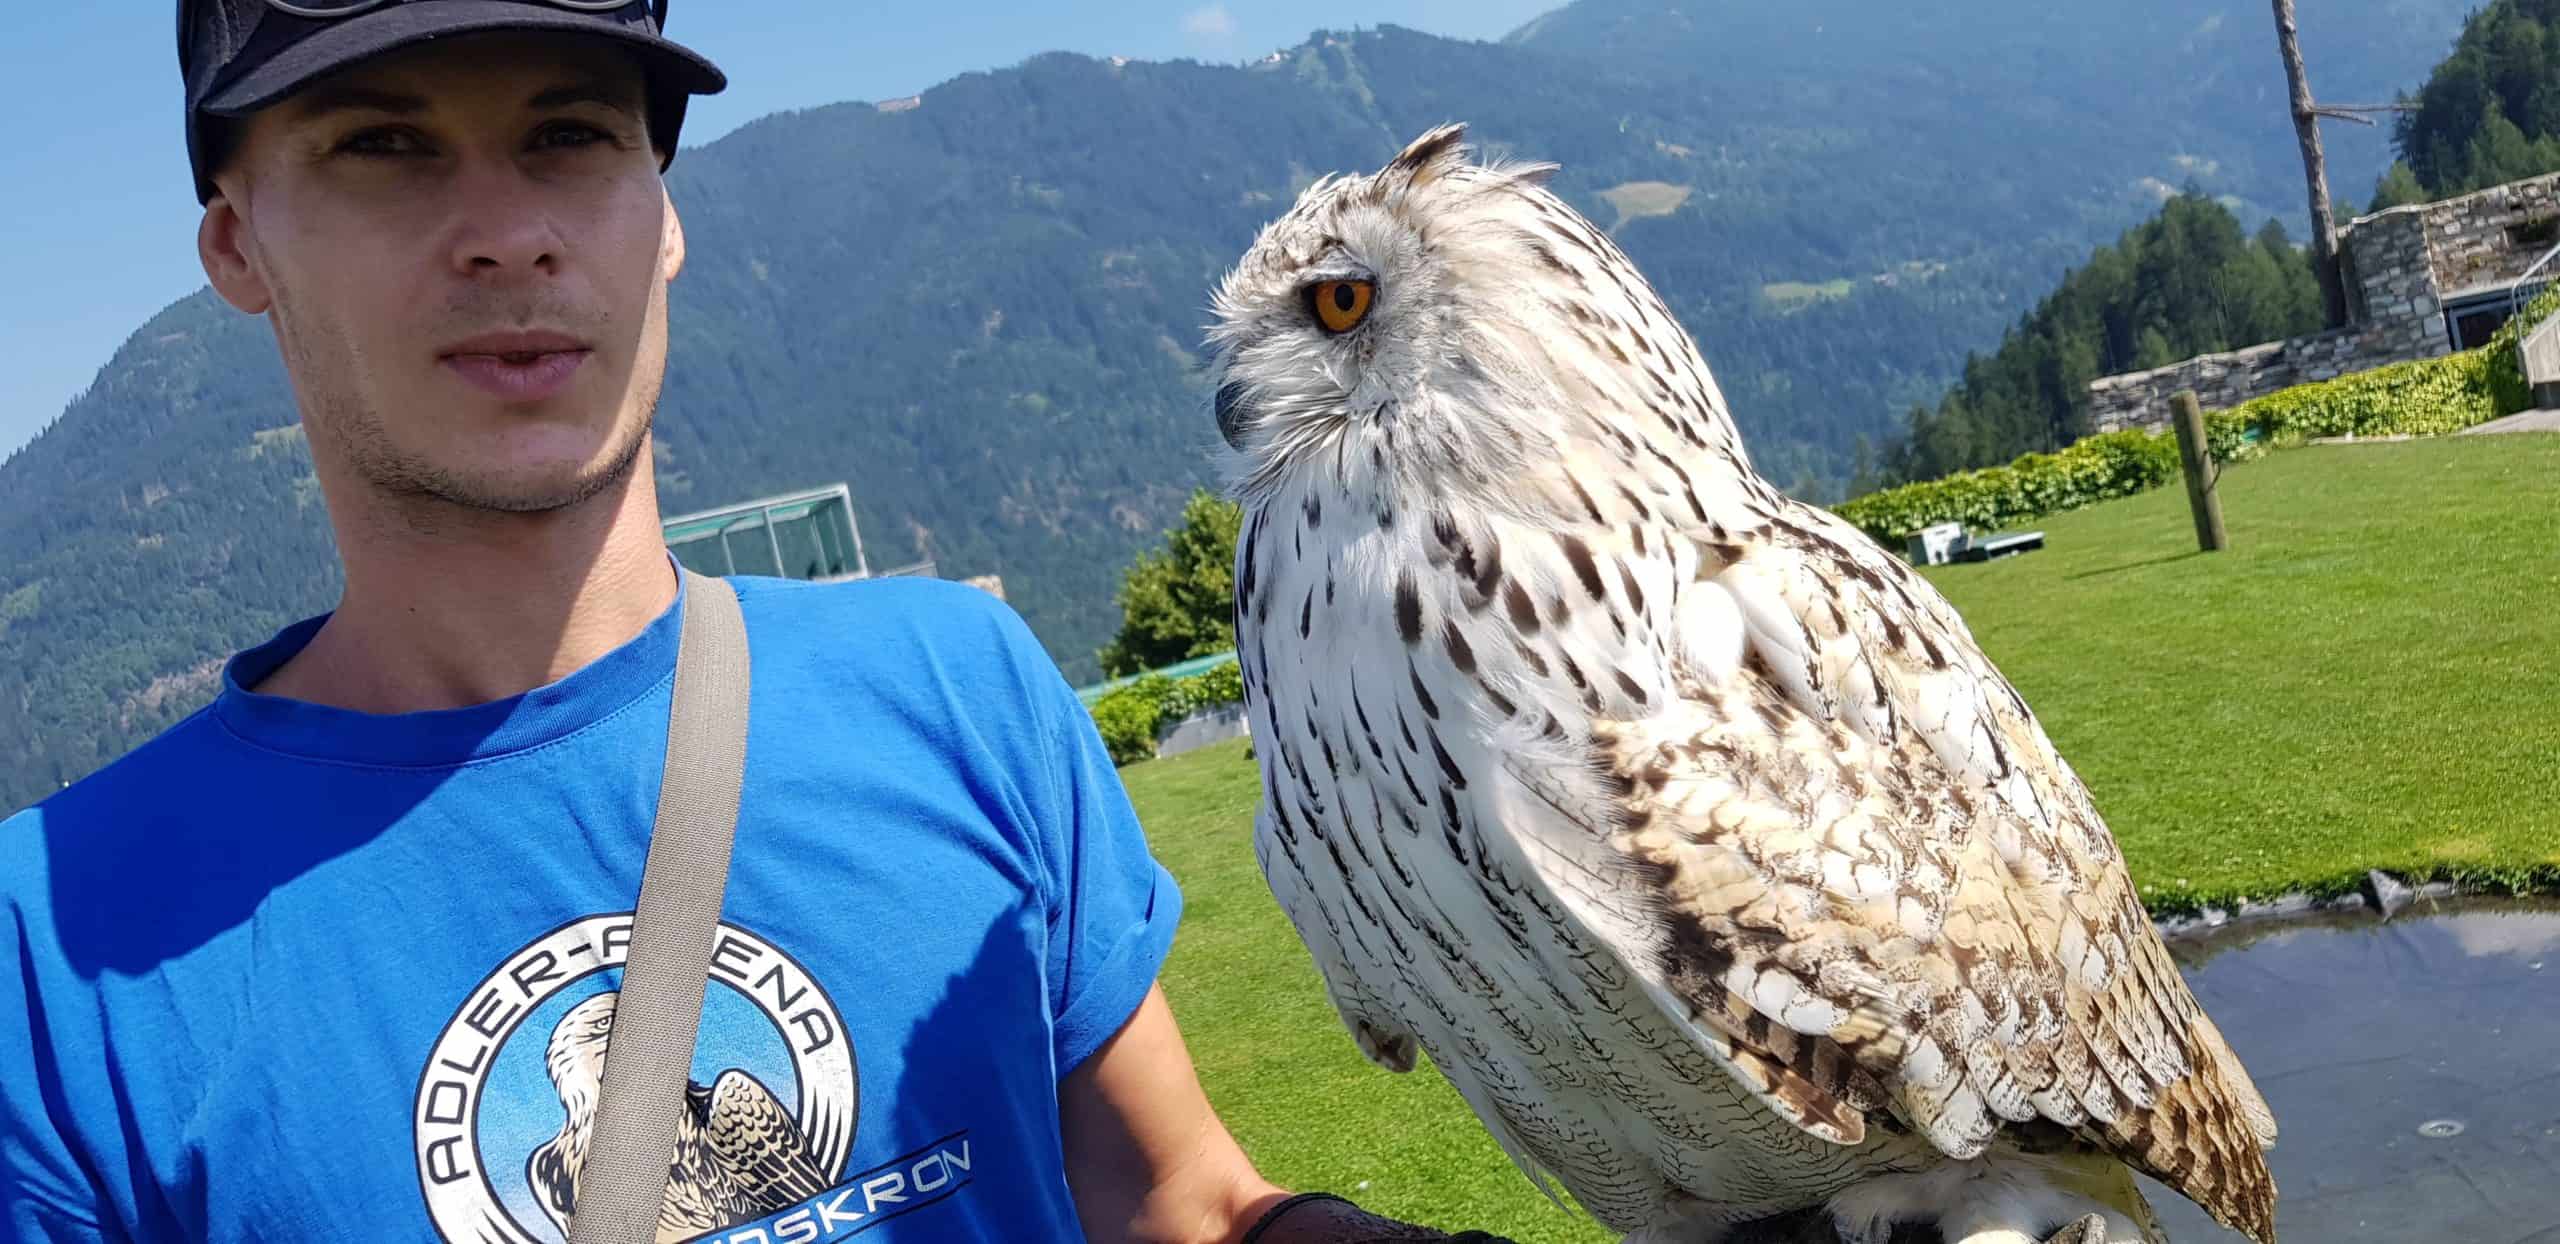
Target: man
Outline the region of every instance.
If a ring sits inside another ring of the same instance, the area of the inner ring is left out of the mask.
[[[660,538],[648,444],[685,236],[662,184],[688,96],[725,85],[716,67],[661,36],[665,0],[188,0],[179,14],[204,267],[219,297],[269,322],[289,373],[346,572],[340,606],[230,660],[216,701],[123,760],[0,827],[0,891],[9,921],[0,984],[0,1223],[15,1240],[557,1240],[572,1213],[660,778],[681,584]],[[1155,981],[1181,902],[1148,850],[1088,719],[1018,619],[970,588],[905,580],[832,587],[740,581],[754,665],[748,763],[728,892],[660,1239],[1281,1241],[1434,1238],[1325,1198],[1291,1198],[1257,1175],[1208,1107]]]

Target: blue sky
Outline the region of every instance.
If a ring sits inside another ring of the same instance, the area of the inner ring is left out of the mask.
[[[0,457],[6,457],[60,413],[129,334],[159,309],[203,285],[192,242],[198,216],[185,168],[171,0],[5,0],[0,11],[0,134],[0,230],[10,267],[0,282]],[[966,0],[890,5],[848,0],[674,0],[669,33],[720,62],[733,83],[725,94],[695,103],[686,127],[687,146],[705,142],[759,116],[787,108],[909,95],[966,71],[1009,65],[1047,49],[1157,59],[1244,60],[1299,41],[1313,30],[1389,22],[1460,37],[1495,38],[1562,0],[1161,0]]]

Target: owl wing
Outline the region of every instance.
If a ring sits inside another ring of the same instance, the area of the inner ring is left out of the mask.
[[[2051,982],[2085,991],[2092,1008],[2073,1017],[2124,1028],[2130,1003],[2156,1010],[2175,1027],[2169,1050],[2201,1089],[2213,1089],[2249,1142],[2234,1145],[2263,1174],[2259,1150],[2277,1138],[2273,1114],[2180,977],[2088,792],[2012,685],[1989,661],[1952,605],[1909,566],[1827,511],[1791,504],[1761,557],[1745,557],[1729,587],[1745,619],[1749,651],[1764,654],[1771,672],[1792,658],[1794,673],[1775,678],[1791,703],[1879,745],[1923,748],[1983,815],[2000,876],[2011,893],[2034,896],[2011,904],[2026,920],[2020,931],[2050,952],[2058,968]],[[2157,997],[2122,1000],[2110,986],[2129,975],[2157,985]],[[2172,1166],[2178,1157],[2154,1146],[2148,1158]],[[2141,1046],[2124,1030],[2115,1043],[2129,1052]],[[2182,1080],[2171,1074],[2159,1086],[2173,1090]]]
[[[1756,532],[1690,531],[1568,545],[1574,570],[1617,638],[1581,623],[1581,651],[1594,727],[1572,769],[1532,750],[1510,764],[1514,810],[1503,820],[1548,891],[1746,1086],[1810,1134],[1855,1144],[1881,1108],[1956,1157],[1976,1156],[2006,1124],[2054,1124],[2164,1180],[2227,1222],[2269,1239],[2274,1191],[2260,1146],[2273,1140],[2272,1116],[2175,970],[2082,786],[1940,596],[1905,566],[1829,515],[1781,501],[1777,519]]]
[[[1417,1064],[1417,1038],[1373,992],[1350,958],[1357,940],[1370,936],[1341,917],[1355,896],[1337,881],[1342,871],[1309,870],[1296,853],[1322,837],[1281,834],[1274,819],[1287,814],[1274,795],[1266,799],[1257,820],[1255,843],[1258,861],[1274,897],[1313,958],[1329,999],[1363,1055],[1379,1066],[1399,1073],[1411,1071]],[[1334,902],[1322,901],[1315,892],[1320,885],[1343,891]],[[1377,955],[1368,955],[1369,963],[1381,962]],[[1385,926],[1372,924],[1382,935]]]
[[[742,1070],[726,1070],[713,1085],[704,1125],[704,1142],[715,1158],[737,1179],[745,1194],[759,1204],[761,1213],[783,1208],[827,1191],[830,1184],[819,1168],[795,1119],[760,1081]]]

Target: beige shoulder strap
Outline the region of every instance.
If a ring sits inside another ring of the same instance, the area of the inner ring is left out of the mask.
[[[730,858],[745,757],[749,695],[747,640],[740,606],[729,583],[689,571],[682,572],[685,596],[660,798],[628,949],[589,1150],[578,1178],[570,1244],[650,1244],[655,1240],[683,1106]]]

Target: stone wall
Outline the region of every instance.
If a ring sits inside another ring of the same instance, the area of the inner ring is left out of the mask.
[[[1160,758],[1181,754],[1210,744],[1250,733],[1250,719],[1243,704],[1231,703],[1202,709],[1176,723],[1160,728],[1156,754]]]
[[[2173,416],[2171,400],[2178,391],[2194,389],[2204,410],[2225,409],[2293,385],[2332,378],[2387,363],[2427,356],[2397,349],[2387,336],[2367,328],[2352,327],[2223,353],[2200,356],[2162,368],[2098,379],[2089,385],[2092,430],[2106,432],[2135,427],[2155,430],[2169,426]]]
[[[2448,349],[2441,313],[2440,288],[2434,273],[2425,210],[2412,205],[2357,220],[2340,233],[2341,270],[2347,287],[2349,323],[2373,337],[2376,353],[2385,361],[2433,356]]]
[[[2560,239],[2560,173],[2509,183],[2471,194],[2422,206],[2430,257],[2441,298],[2513,282]]]
[[[2338,234],[2342,273],[2348,298],[2349,327],[2197,358],[2154,370],[2100,378],[2089,385],[2091,424],[2096,431],[2166,427],[2171,419],[2170,399],[2181,389],[2194,389],[2206,410],[2224,409],[2293,385],[2445,353],[2451,346],[2442,311],[2447,300],[2517,280],[2560,238],[2560,174],[2553,173],[2430,204],[2404,206],[2354,220]]]

